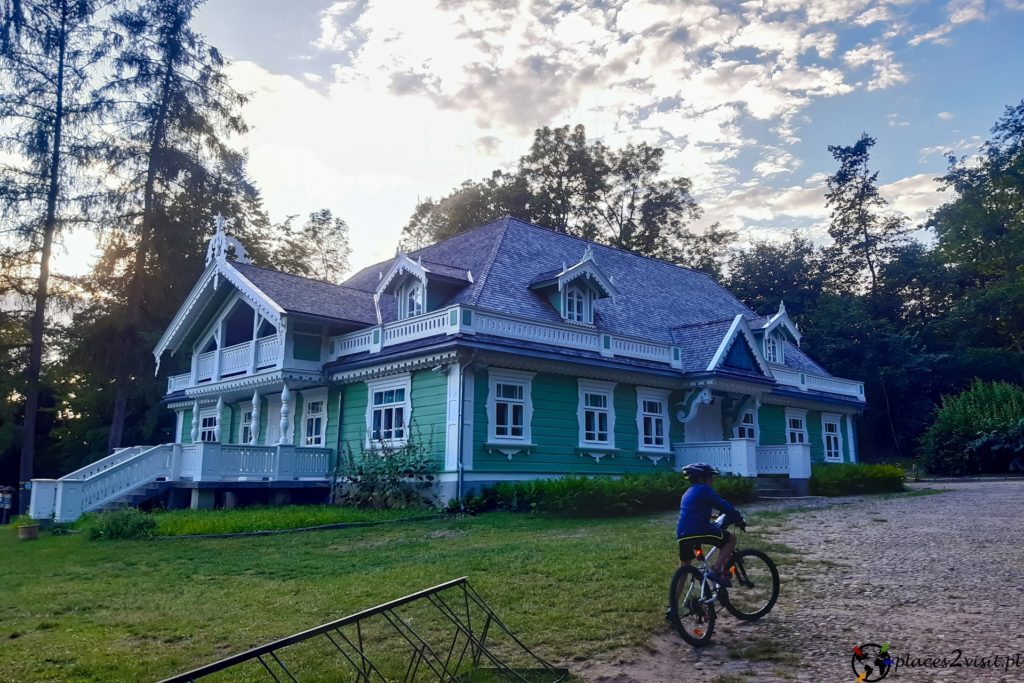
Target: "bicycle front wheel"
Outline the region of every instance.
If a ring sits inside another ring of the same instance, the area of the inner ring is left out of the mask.
[[[752,621],[758,620],[770,611],[778,599],[780,588],[780,580],[778,570],[774,563],[764,552],[754,549],[745,549],[734,553],[729,569],[732,587],[719,592],[719,598],[725,608],[734,616],[741,620]]]
[[[702,576],[698,570],[690,566],[681,566],[672,577],[669,595],[669,619],[675,629],[684,640],[695,647],[700,647],[710,642],[716,618],[715,607],[710,595],[704,595]]]

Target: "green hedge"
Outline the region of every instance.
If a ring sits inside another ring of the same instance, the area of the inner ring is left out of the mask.
[[[936,410],[934,422],[921,439],[920,460],[929,473],[944,475],[957,475],[987,472],[1006,472],[1012,459],[1024,454],[1024,387],[1004,382],[987,382],[975,381],[971,388],[957,395],[943,397],[941,406]]]
[[[816,464],[812,466],[812,474],[809,486],[811,495],[831,496],[850,495],[868,493],[898,492],[904,490],[903,484],[905,473],[902,467],[884,464]]]
[[[482,495],[467,502],[466,507],[477,510],[494,509],[518,512],[539,512],[568,517],[600,517],[633,515],[678,509],[680,497],[688,485],[687,477],[678,473],[662,473],[651,475],[627,475],[620,478],[573,476],[556,479],[544,479],[516,482],[504,482],[484,491]],[[755,480],[733,477],[717,477],[713,487],[726,499],[736,504],[756,499]]]

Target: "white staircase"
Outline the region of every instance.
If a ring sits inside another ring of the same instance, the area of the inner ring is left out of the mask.
[[[57,522],[71,522],[86,512],[139,503],[158,492],[171,476],[174,444],[165,444],[156,446],[137,446],[118,450],[106,457],[56,480],[33,479],[29,515],[36,519],[52,519]]]

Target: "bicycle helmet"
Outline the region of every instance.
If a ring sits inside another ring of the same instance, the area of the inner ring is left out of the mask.
[[[718,471],[710,465],[706,463],[692,463],[684,467],[682,471],[688,478],[692,479],[696,477],[700,478],[712,474],[718,474]]]

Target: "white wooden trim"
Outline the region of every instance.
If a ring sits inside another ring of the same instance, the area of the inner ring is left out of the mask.
[[[615,449],[615,424],[616,420],[614,399],[615,395],[614,390],[617,383],[585,379],[578,379],[578,406],[577,410],[578,426],[578,444],[581,449],[594,450],[606,450]],[[592,442],[585,439],[585,408],[584,398],[585,393],[594,393],[606,395],[608,400],[608,432],[609,440],[605,442]]]
[[[846,419],[847,428],[849,436],[849,445],[850,463],[856,463],[859,459],[857,450],[856,429],[856,416],[851,414],[845,415]]]
[[[809,437],[807,419],[808,410],[788,407],[785,410],[785,435],[787,444],[796,443],[809,444]],[[804,439],[802,442],[794,442],[790,440],[790,429],[789,422],[790,418],[802,420],[802,432]]]
[[[842,415],[834,413],[821,413],[821,425],[823,452],[823,457],[826,462],[833,462],[840,463],[844,461],[843,454]],[[832,458],[828,457],[827,437],[825,426],[827,424],[835,424],[836,428],[836,434],[838,441],[838,458]]]
[[[299,447],[327,447],[326,440],[326,436],[329,418],[328,401],[328,391],[327,387],[304,390],[300,390],[303,401],[303,412],[302,410],[299,438]],[[306,422],[308,415],[308,404],[317,401],[323,401],[323,410],[320,435],[321,443],[308,446],[305,444],[306,432]]]
[[[637,448],[639,452],[660,453],[671,453],[671,441],[670,437],[671,421],[668,411],[670,391],[668,390],[636,386],[637,402],[636,422],[637,426]],[[643,400],[651,400],[660,401],[662,405],[662,416],[664,427],[664,443],[662,447],[644,445],[643,412]]]
[[[400,439],[392,439],[384,441],[388,445],[394,447],[402,447],[408,440],[412,424],[411,373],[403,373],[372,380],[366,381],[367,389],[366,427],[364,443],[367,448],[372,448],[377,444],[372,437],[373,394],[378,391],[405,388],[405,398],[403,404],[391,404],[395,405],[402,405],[404,421],[404,436]]]
[[[445,441],[445,470],[452,470],[457,469],[460,446],[459,437],[460,402],[462,398],[463,380],[462,366],[458,363],[454,363],[447,366]]]
[[[488,391],[486,409],[488,420],[488,444],[516,446],[527,446],[532,445],[532,416],[533,412],[532,393],[532,380],[536,373],[502,368],[488,368]],[[495,432],[496,424],[496,385],[500,383],[523,384],[524,413],[523,418],[523,434],[522,438],[507,436],[497,436]]]
[[[760,348],[742,314],[737,314],[714,354],[706,369],[708,372],[716,370],[723,360],[734,342],[734,338],[739,332],[746,338],[750,350],[764,375],[772,377],[770,367],[764,358]]]
[[[753,415],[753,421],[752,426],[754,430],[754,438],[755,444],[760,444],[760,438],[759,411],[758,406],[754,405],[745,409],[739,413],[737,422],[733,427],[733,437],[738,439],[738,430],[741,426],[745,426],[742,421],[743,417],[748,413]]]

